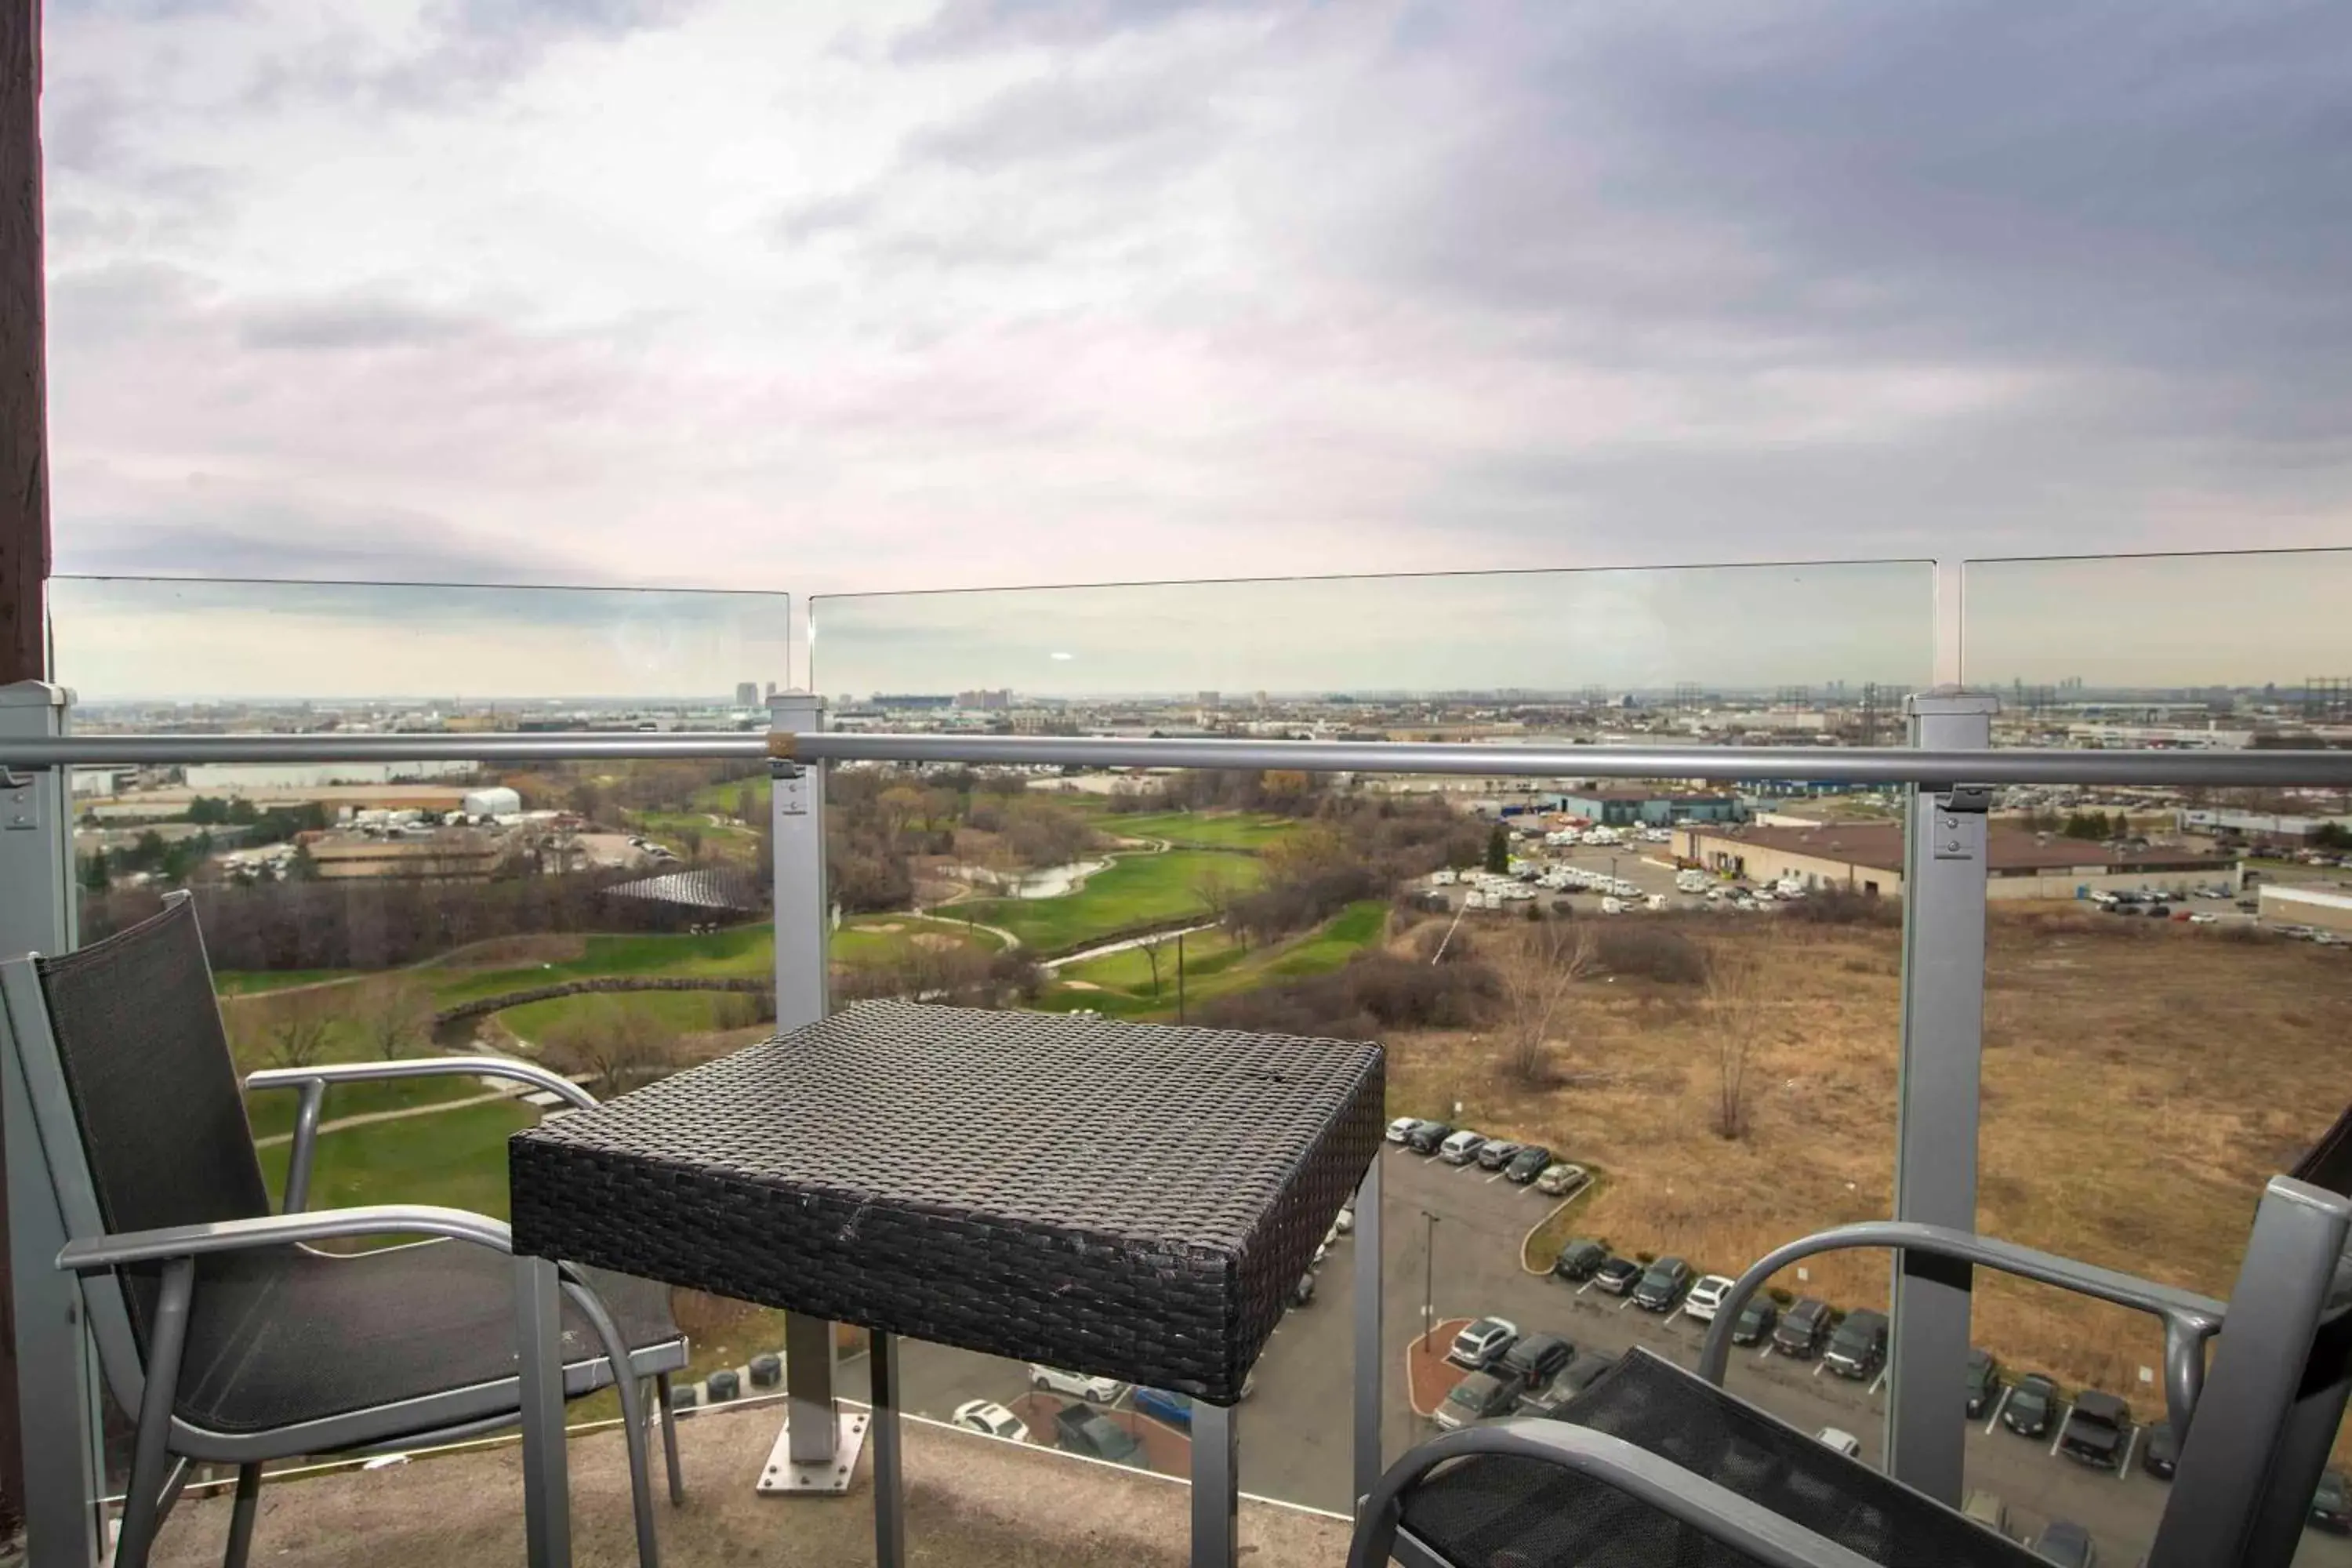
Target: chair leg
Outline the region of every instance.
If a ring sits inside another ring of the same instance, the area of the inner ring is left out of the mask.
[[[238,1466],[232,1513],[223,1568],[247,1568],[257,1512],[257,1498],[262,1479],[262,1467],[259,1461]]]
[[[146,1568],[161,1518],[163,1495],[172,1477],[168,1444],[193,1287],[194,1259],[177,1258],[165,1263],[143,1374],[144,1383],[116,1552],[115,1568]]]
[[[667,1468],[670,1500],[673,1506],[681,1506],[686,1500],[676,1425],[676,1415],[672,1401],[672,1375],[665,1371],[656,1376],[659,1418]]]
[[[637,1378],[632,1375],[628,1346],[602,1302],[590,1289],[567,1278],[562,1287],[596,1333],[604,1349],[621,1405],[628,1457],[640,1568],[658,1568],[658,1549],[651,1502],[648,1445]]]

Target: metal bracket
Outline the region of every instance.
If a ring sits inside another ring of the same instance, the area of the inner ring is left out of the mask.
[[[35,830],[40,826],[40,814],[35,788],[36,777],[0,767],[0,830]]]
[[[1975,861],[1984,856],[1992,792],[1990,786],[1957,784],[1933,795],[1935,815],[1932,854],[1937,860]]]
[[[867,1413],[835,1409],[836,1440],[832,1458],[819,1463],[796,1466],[790,1457],[790,1417],[779,1433],[754,1487],[759,1495],[772,1495],[816,1493],[840,1495],[849,1491],[871,1418]]]
[[[770,764],[775,810],[782,815],[798,816],[808,815],[810,808],[809,770],[801,764],[783,761],[773,761]]]

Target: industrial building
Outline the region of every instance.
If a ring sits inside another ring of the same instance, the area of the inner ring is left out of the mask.
[[[1747,813],[1738,797],[1723,793],[1666,792],[1632,788],[1609,788],[1566,792],[1554,796],[1551,808],[1603,826],[1662,826],[1685,822],[1727,823],[1743,820]]]
[[[2352,895],[2312,887],[2264,883],[2261,888],[2259,918],[2265,924],[2301,925],[2352,937]]]
[[[2178,814],[2181,831],[2220,836],[2235,836],[2259,839],[2305,840],[2330,825],[2340,830],[2352,831],[2352,816],[2282,815],[2212,809],[2185,809]]]
[[[462,798],[460,809],[467,817],[489,817],[518,815],[521,810],[521,801],[519,792],[509,786],[493,786],[467,792]]]
[[[1897,822],[1826,824],[1807,827],[1749,826],[1736,828],[1688,827],[1675,834],[1675,854],[1686,860],[1761,884],[1792,877],[1811,889],[1843,888],[1874,896],[1900,896],[1903,889],[1904,829]],[[2242,867],[2233,857],[2177,849],[2120,851],[2095,843],[2032,833],[1995,825],[1988,834],[1989,896],[1995,899],[2069,900],[2105,890],[2187,892],[2198,887],[2222,887],[2234,895],[2242,884]]]
[[[499,844],[482,835],[461,829],[441,829],[424,838],[384,838],[335,836],[322,837],[306,843],[306,849],[320,880],[333,880],[366,878],[394,878],[441,880],[482,880],[490,877],[505,853]]]

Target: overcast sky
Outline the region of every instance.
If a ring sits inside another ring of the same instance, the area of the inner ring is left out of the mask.
[[[1181,5],[1173,0],[430,0],[421,5],[210,0],[50,0],[46,58],[55,520],[61,571],[856,590],[1286,574],[2261,547],[2352,543],[2352,7],[2337,4],[1564,4]],[[2255,640],[2147,679],[2299,679],[2305,654]],[[2113,643],[2081,618],[2078,642],[2032,650],[2052,679]],[[1735,669],[1755,639],[1746,627],[1695,662]]]

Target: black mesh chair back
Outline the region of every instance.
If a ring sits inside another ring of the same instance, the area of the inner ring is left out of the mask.
[[[2032,1555],[1883,1475],[1854,1465],[1819,1441],[1638,1348],[1559,1412],[1559,1420],[1618,1437],[1741,1496],[1874,1563],[1948,1568],[2027,1568]],[[1512,1563],[1515,1568],[1751,1568],[1762,1560],[1643,1502],[1601,1479],[1532,1458],[1492,1456],[1435,1470],[1404,1497],[1402,1523],[1450,1564]]]
[[[258,1216],[271,1212],[192,901],[181,897],[155,916],[71,954],[39,960],[37,969],[100,1218],[110,1234]],[[133,1329],[143,1350],[154,1279],[126,1270]]]

